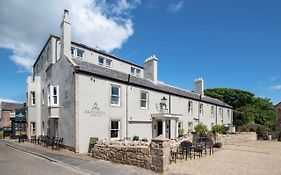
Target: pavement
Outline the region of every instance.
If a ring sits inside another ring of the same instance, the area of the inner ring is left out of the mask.
[[[3,146],[5,143],[6,149],[11,148],[42,158],[49,161],[74,170],[74,173],[66,173],[69,174],[84,174],[107,175],[113,175],[111,174],[122,175],[155,175],[155,173],[151,171],[136,167],[133,166],[116,164],[106,161],[95,159],[86,154],[79,154],[66,150],[56,150],[52,151],[51,148],[47,148],[39,145],[35,145],[31,143],[19,143],[14,141],[8,140],[0,140],[0,142]]]

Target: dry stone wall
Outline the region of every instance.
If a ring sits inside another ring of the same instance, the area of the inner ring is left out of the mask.
[[[92,155],[94,158],[101,159],[117,163],[131,165],[151,170],[159,173],[163,172],[167,169],[170,158],[170,144],[169,139],[163,138],[160,134],[160,136],[152,140],[148,146],[142,146],[131,144],[121,144],[113,145],[101,143],[97,143],[92,150]]]
[[[219,134],[216,139],[217,139],[217,142],[221,142],[223,144],[232,144],[244,142],[250,141],[254,141],[257,140],[257,134],[254,132],[235,132],[237,133],[227,134]]]

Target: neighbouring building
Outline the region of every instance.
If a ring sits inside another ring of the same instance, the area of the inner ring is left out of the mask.
[[[277,104],[276,107],[276,122],[275,129],[277,132],[281,132],[281,102]]]
[[[27,79],[28,132],[28,136],[39,135],[45,135],[63,137],[65,145],[77,152],[83,153],[88,151],[90,137],[96,137],[100,139],[115,140],[128,139],[136,136],[149,139],[156,137],[161,134],[168,138],[176,138],[178,134],[178,129],[183,128],[185,132],[192,131],[199,122],[206,124],[209,129],[216,124],[232,127],[232,107],[221,101],[204,95],[203,78],[194,81],[194,92],[190,92],[158,81],[157,71],[158,60],[154,55],[145,60],[143,67],[97,49],[71,41],[71,27],[68,11],[65,10],[61,27],[62,37],[51,35],[42,50],[33,66],[33,76]]]
[[[14,123],[18,123],[16,120],[16,112],[24,108],[24,104],[18,103],[2,102],[1,105],[1,124],[0,128],[2,128],[3,132],[3,137],[15,138],[16,134],[15,130],[17,126],[18,125]]]

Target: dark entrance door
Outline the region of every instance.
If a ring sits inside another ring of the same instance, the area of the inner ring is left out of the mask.
[[[162,121],[157,121],[157,136],[161,135],[162,133],[163,135],[163,126],[161,125],[163,125]]]

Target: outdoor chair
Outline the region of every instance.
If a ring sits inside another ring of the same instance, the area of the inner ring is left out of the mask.
[[[187,158],[188,154],[191,160],[192,158],[191,154],[192,150],[192,143],[188,141],[184,141],[180,143],[180,146],[183,157],[185,154],[185,158],[187,161]]]

